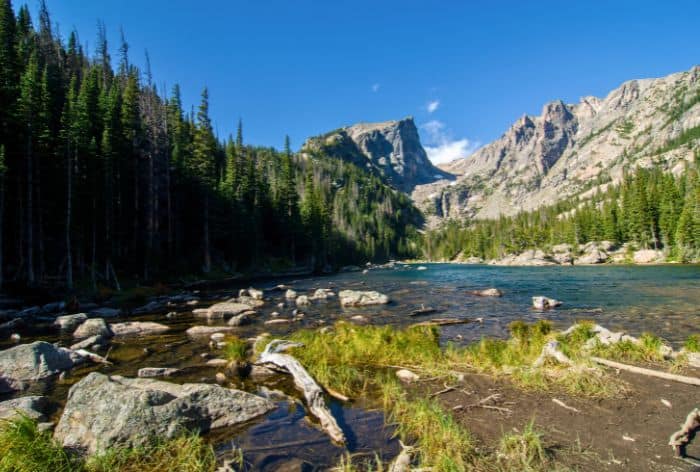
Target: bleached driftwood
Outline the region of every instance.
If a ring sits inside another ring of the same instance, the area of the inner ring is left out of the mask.
[[[540,355],[536,360],[534,364],[535,367],[541,367],[547,359],[553,359],[562,364],[571,366],[574,365],[573,361],[565,354],[559,349],[559,343],[556,341],[548,341],[543,347],[542,351]]]
[[[310,410],[320,421],[322,429],[338,444],[345,444],[347,439],[335,419],[326,405],[323,394],[323,390],[296,358],[283,352],[288,349],[302,345],[283,340],[275,339],[268,344],[260,356],[257,364],[270,364],[287,372],[293,377],[296,387],[302,391]]]
[[[576,413],[580,413],[580,409],[579,411],[578,409],[565,404],[564,402],[556,398],[552,398],[552,401],[556,404],[568,410],[572,411]]]
[[[103,357],[99,355],[88,351],[84,349],[73,350],[73,352],[82,357],[88,359],[93,362],[108,365],[112,365],[111,361],[108,361],[106,357]]]
[[[411,446],[407,446],[403,444],[403,442],[399,441],[402,449],[401,451],[394,461],[389,466],[388,472],[409,472],[413,454],[415,448]]]
[[[593,356],[590,359],[596,363],[621,370],[648,376],[655,377],[691,385],[700,386],[700,378],[690,377],[639,367],[629,365]]]
[[[694,433],[696,431],[700,429],[700,409],[696,408],[690,412],[681,426],[681,429],[673,433],[670,437],[669,442],[669,446],[671,446],[677,457],[686,457],[686,447]]]

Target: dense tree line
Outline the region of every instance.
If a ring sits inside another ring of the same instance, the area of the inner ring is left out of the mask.
[[[147,62],[144,72],[129,61],[129,47],[123,35],[115,68],[110,54],[104,25],[99,26],[95,54],[89,58],[74,31],[65,42],[52,25],[45,3],[41,0],[36,26],[26,5],[15,13],[10,0],[0,0],[0,278],[22,284],[63,284],[70,289],[78,282],[119,286],[119,278],[152,280],[157,277],[195,272],[255,270],[263,267],[304,266],[315,270],[361,261],[410,255],[420,215],[407,198],[355,166],[321,156],[297,155],[291,151],[288,140],[284,151],[245,145],[240,121],[237,135],[223,140],[215,135],[209,114],[209,95],[205,88],[197,111],[185,112],[177,85],[167,95],[156,88]]]
[[[610,186],[590,199],[582,201],[577,198],[562,201],[554,205],[508,217],[462,223],[451,221],[439,229],[428,232],[423,239],[424,254],[428,259],[439,260],[452,259],[459,255],[494,259],[532,249],[547,249],[556,244],[567,243],[574,245],[605,240],[618,244],[631,243],[632,247],[664,250],[670,260],[687,261],[700,257],[700,154],[679,177],[656,167],[649,169],[639,168],[626,174],[620,184]]]

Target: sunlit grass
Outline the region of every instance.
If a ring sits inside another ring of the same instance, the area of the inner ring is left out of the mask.
[[[53,439],[50,433],[39,430],[35,421],[24,416],[11,420],[0,420],[0,472],[155,472],[166,471],[189,472],[207,472],[215,470],[216,463],[213,449],[197,435],[193,434],[166,441],[156,441],[148,446],[136,448],[115,448],[86,460],[64,450],[60,444]]]
[[[223,340],[224,344],[222,351],[223,356],[228,360],[234,362],[244,362],[247,358],[248,344],[236,336],[228,336]]]
[[[684,343],[684,347],[686,351],[691,352],[700,352],[700,334],[695,334],[688,337]]]

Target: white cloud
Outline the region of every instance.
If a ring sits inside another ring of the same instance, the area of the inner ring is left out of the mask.
[[[371,87],[372,92],[376,93],[377,92],[378,92],[380,88],[380,84],[378,83],[374,83]]]
[[[470,155],[479,148],[480,142],[473,142],[466,138],[458,139],[454,139],[450,130],[447,129],[444,123],[438,120],[431,120],[422,125],[421,128],[427,135],[425,140],[427,144],[424,147],[429,158],[434,164],[446,163],[459,158],[463,158]]]
[[[427,103],[426,108],[429,114],[430,113],[436,112],[440,105],[440,100],[435,99],[437,100],[430,101]]]

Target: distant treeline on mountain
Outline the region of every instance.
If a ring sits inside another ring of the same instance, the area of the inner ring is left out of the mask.
[[[487,259],[499,259],[510,254],[518,254],[528,249],[546,249],[566,242],[574,247],[593,241],[609,241],[616,244],[628,244],[630,248],[662,250],[670,261],[687,262],[700,258],[700,153],[697,153],[694,164],[688,164],[687,169],[678,176],[657,166],[647,169],[639,167],[627,173],[619,185],[612,185],[588,199],[569,198],[534,211],[520,213],[514,216],[468,222],[453,220],[424,235],[424,256],[433,260],[448,260],[472,257]]]
[[[413,240],[422,217],[407,197],[353,164],[320,155],[294,155],[287,144],[285,151],[245,145],[240,121],[237,136],[221,140],[214,134],[209,115],[209,97],[205,88],[197,112],[184,112],[177,85],[167,95],[157,89],[148,64],[143,71],[130,62],[127,42],[122,38],[115,70],[109,51],[104,24],[99,26],[94,56],[88,58],[74,30],[65,41],[58,37],[44,2],[40,2],[38,18],[34,22],[26,5],[15,14],[10,0],[0,0],[0,276],[7,282],[33,286],[42,282],[71,288],[79,282],[95,288],[100,284],[117,286],[119,278],[147,280],[215,270],[227,272],[304,266],[313,271],[361,261],[413,255],[416,249]]]

